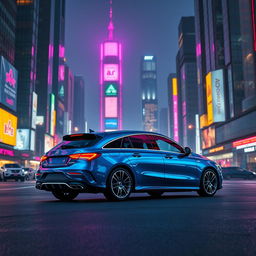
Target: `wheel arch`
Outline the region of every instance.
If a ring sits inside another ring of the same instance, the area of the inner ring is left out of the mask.
[[[215,172],[217,176],[218,182],[218,188],[216,189],[220,189],[221,187],[221,182],[220,177],[218,172],[214,167],[210,166],[206,166],[202,171],[200,179],[200,182],[201,184],[201,180],[204,172],[206,172],[206,170],[211,170]]]
[[[135,183],[136,185],[136,180],[135,175],[130,166],[126,164],[120,163],[121,164],[117,164],[112,167],[108,173],[106,181],[106,186],[107,184],[107,183],[111,173],[113,173],[111,172],[117,168],[123,168],[127,170],[131,175],[133,179],[134,184],[133,185],[133,190],[134,190],[136,186]]]

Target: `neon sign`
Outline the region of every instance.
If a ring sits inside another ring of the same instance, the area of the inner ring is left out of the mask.
[[[14,88],[15,88],[16,82],[15,78],[14,77],[13,71],[14,70],[10,69],[9,72],[6,73],[6,83],[8,83]]]
[[[236,141],[235,140],[232,144],[233,147],[236,147],[236,149],[240,149],[252,146],[256,146],[256,136],[252,136],[254,137],[248,137],[250,138],[243,139]]]
[[[118,116],[117,105],[117,97],[105,97],[105,117],[116,117]]]
[[[104,80],[107,81],[117,81],[119,78],[118,68],[118,64],[104,64]]]
[[[105,42],[104,45],[104,56],[117,56],[118,54],[118,44],[115,42]]]
[[[105,95],[108,96],[117,96],[117,88],[115,84],[108,84],[106,87],[105,91]]]
[[[106,119],[105,122],[105,128],[108,129],[117,129],[118,125],[118,121],[117,118],[112,118],[110,119]]]

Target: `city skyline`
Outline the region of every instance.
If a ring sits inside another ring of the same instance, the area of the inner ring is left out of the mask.
[[[174,13],[171,1],[162,0],[159,6],[159,2],[151,1],[137,1],[133,0],[128,2],[123,0],[118,2],[114,0],[113,5],[115,29],[115,34],[119,41],[123,43],[123,96],[124,94],[123,106],[124,111],[123,118],[123,129],[142,129],[142,119],[141,115],[138,111],[141,107],[140,66],[140,61],[143,55],[153,55],[157,57],[158,61],[158,69],[162,71],[158,73],[158,85],[159,107],[167,107],[167,100],[166,87],[168,74],[175,71],[175,58],[178,47],[178,31],[177,29],[181,16],[190,16],[194,14],[194,2],[180,1],[176,5]],[[99,130],[99,107],[95,101],[100,98],[99,91],[99,76],[98,71],[100,63],[99,57],[100,43],[107,38],[107,33],[106,28],[108,24],[109,1],[85,1],[75,0],[76,4],[72,1],[67,0],[66,17],[67,17],[66,28],[66,56],[68,65],[80,75],[84,76],[86,89],[90,91],[90,95],[86,95],[86,113],[89,127],[95,130]],[[159,41],[158,38],[163,36],[164,34],[167,41]],[[75,41],[74,38],[80,38]]]

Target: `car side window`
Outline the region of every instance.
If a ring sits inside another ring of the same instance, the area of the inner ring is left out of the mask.
[[[122,138],[120,139],[118,139],[111,142],[104,146],[104,148],[121,148]]]
[[[174,152],[180,153],[184,153],[184,152],[183,148],[174,142],[170,140],[169,140],[166,138],[158,136],[154,136],[155,140],[156,143],[159,149],[160,150]]]
[[[130,140],[129,137],[124,137],[122,140],[121,148],[132,148],[132,145]]]
[[[133,148],[144,149],[152,149],[152,146],[150,137],[146,135],[132,135],[134,136],[129,136],[130,140],[131,140],[132,146]]]

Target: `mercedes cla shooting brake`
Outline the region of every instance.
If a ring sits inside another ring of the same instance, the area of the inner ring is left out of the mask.
[[[114,200],[119,201],[127,199],[132,192],[146,192],[153,197],[160,197],[164,192],[179,191],[197,191],[200,196],[213,196],[217,190],[222,188],[222,178],[221,167],[214,162],[202,156],[191,152],[190,148],[186,147],[184,148],[165,136],[156,133],[132,131],[114,131],[111,132],[75,134],[63,136],[63,141],[48,152],[42,157],[39,168],[36,174],[36,188],[42,190],[50,191],[58,199],[65,201],[73,200],[80,193],[95,193],[102,192],[108,200]]]

